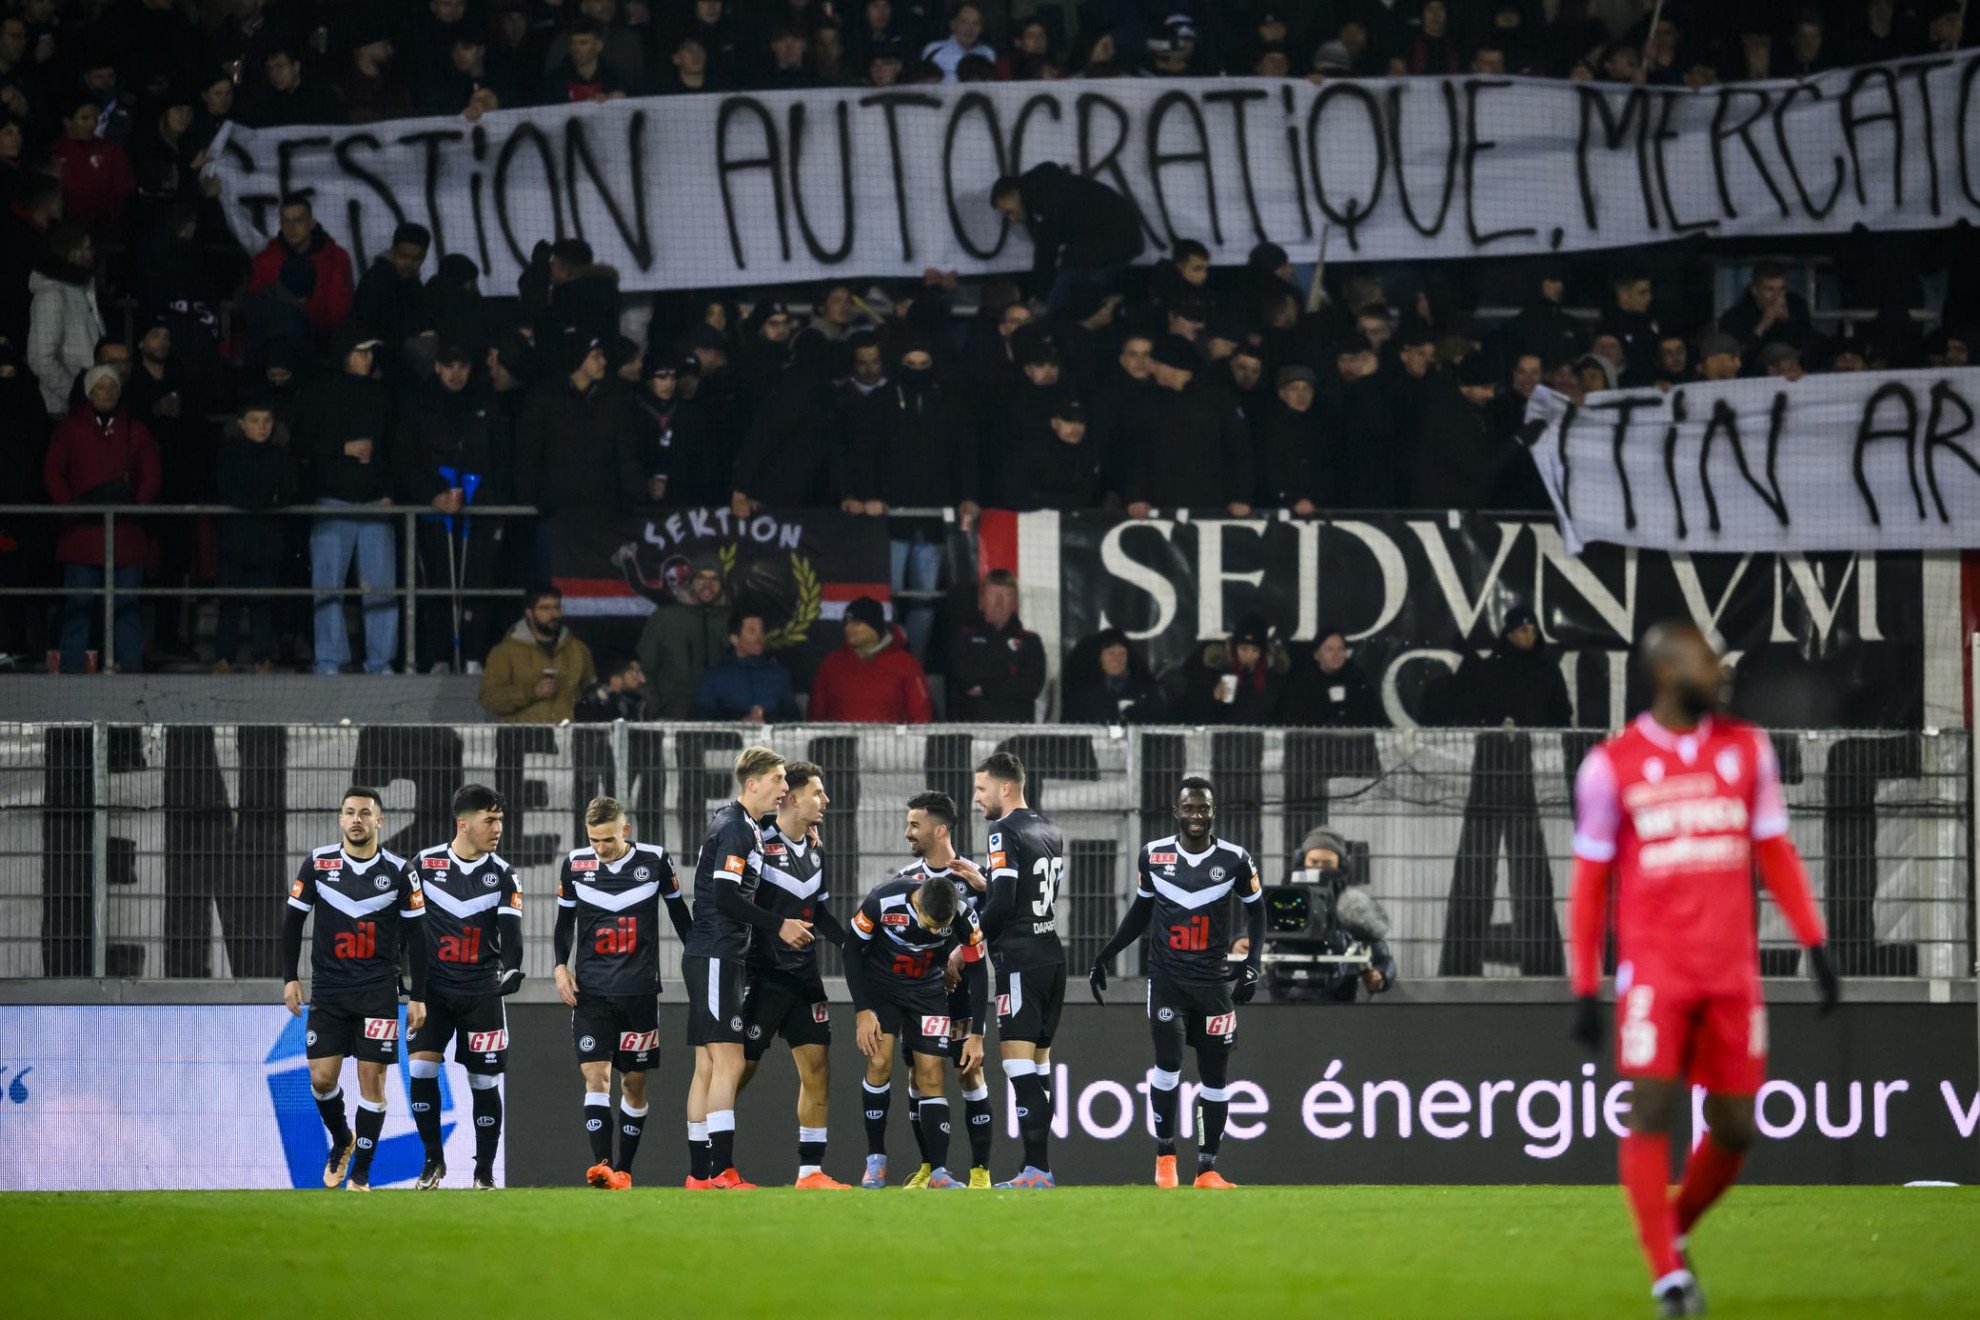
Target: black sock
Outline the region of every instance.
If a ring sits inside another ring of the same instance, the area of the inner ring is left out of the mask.
[[[1159,1155],[1172,1156],[1176,1153],[1176,1140],[1180,1098],[1178,1085],[1165,1089],[1157,1087],[1151,1088],[1151,1104]]]
[[[972,1168],[988,1168],[994,1136],[993,1114],[987,1084],[977,1096],[965,1093],[965,1108]]]
[[[629,1172],[637,1152],[648,1110],[643,1107],[636,1113],[627,1108],[622,1098],[620,1110],[620,1130],[618,1156],[613,1166],[618,1171]]]
[[[911,1085],[908,1090],[910,1127],[920,1154],[921,1164],[931,1164],[929,1157],[929,1146],[922,1124],[920,1109],[923,1098]]]
[[[709,1117],[710,1131],[710,1177],[718,1177],[735,1166],[734,1149],[735,1135],[733,1110],[711,1112]]]
[[[609,1165],[611,1161],[612,1143],[610,1097],[607,1092],[586,1092],[584,1099],[583,1111],[585,1128],[594,1166],[601,1163]]]
[[[1198,1095],[1198,1164],[1201,1169],[1209,1169],[1215,1165],[1228,1115],[1228,1099],[1211,1100]]]
[[[800,1170],[816,1166],[822,1166],[827,1144],[827,1128],[813,1128],[801,1125],[799,1129],[798,1160]]]
[[[710,1177],[709,1163],[710,1153],[705,1122],[697,1123],[689,1122],[688,1146],[690,1175],[694,1179],[704,1181]]]
[[[886,1131],[891,1099],[891,1085],[876,1090],[862,1079],[864,1122],[870,1155],[885,1155]]]
[[[492,1181],[494,1161],[501,1135],[503,1109],[501,1092],[498,1086],[471,1089],[472,1109],[475,1121],[475,1175],[477,1179]]]
[[[919,1107],[921,1112],[921,1128],[926,1146],[926,1158],[932,1169],[946,1169],[950,1131],[949,1109],[946,1096],[923,1097]]]
[[[1050,1171],[1047,1149],[1051,1118],[1042,1077],[1036,1074],[1016,1077],[1012,1083],[1019,1111],[1018,1121],[1025,1152],[1025,1165],[1042,1171]]]
[[[369,1183],[369,1171],[385,1116],[385,1108],[381,1102],[374,1109],[368,1101],[360,1099],[355,1123],[356,1147],[349,1174],[351,1182]]]
[[[340,1087],[326,1097],[314,1099],[322,1120],[332,1140],[333,1147],[347,1144],[351,1137],[351,1131],[345,1111],[343,1094]]]
[[[414,1120],[428,1160],[442,1159],[442,1128],[440,1112],[440,1090],[438,1076],[428,1077],[413,1077],[408,1080]]]

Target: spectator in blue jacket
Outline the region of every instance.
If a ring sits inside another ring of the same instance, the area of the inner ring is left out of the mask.
[[[794,720],[798,715],[790,672],[766,652],[767,621],[761,614],[738,610],[731,614],[729,624],[730,657],[705,673],[697,689],[693,712],[696,718],[764,723]]]

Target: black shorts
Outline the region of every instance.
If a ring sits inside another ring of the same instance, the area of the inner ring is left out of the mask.
[[[658,1066],[657,995],[613,996],[580,994],[571,1016],[573,1039],[580,1063],[610,1060],[619,1072],[643,1072]]]
[[[744,993],[745,968],[742,964],[714,958],[687,955],[682,958],[682,974],[689,1000],[687,1041],[692,1047],[720,1043],[742,1044],[745,1040]]]
[[[1181,982],[1151,977],[1147,983],[1147,1011],[1152,1027],[1159,1032],[1182,1032],[1189,1047],[1199,1047],[1214,1040],[1230,1046],[1235,1042],[1237,1019],[1230,982],[1206,983]]]
[[[999,1039],[1031,1043],[1041,1050],[1049,1048],[1055,1036],[1066,994],[1067,970],[1063,962],[1020,968],[997,968],[995,1005]]]
[[[768,1050],[773,1040],[781,1036],[792,1048],[811,1045],[829,1046],[831,1039],[829,1005],[822,982],[775,969],[758,971],[747,987],[744,1003],[744,1047],[746,1060],[759,1060]]]
[[[925,986],[899,985],[883,981],[875,987],[873,1007],[884,1035],[896,1037],[906,1052],[952,1057],[949,1043],[954,1021],[949,1009],[948,996],[938,980]]]
[[[428,990],[425,1021],[413,1037],[409,1052],[444,1054],[450,1039],[454,1044],[453,1059],[474,1074],[494,1076],[504,1072],[508,1039],[504,1001],[497,992],[459,996]]]
[[[391,1064],[399,1060],[401,1022],[399,1005],[394,987],[388,984],[369,990],[321,993],[313,995],[308,1007],[306,1023],[306,1057],[310,1059],[351,1056],[363,1061]]]

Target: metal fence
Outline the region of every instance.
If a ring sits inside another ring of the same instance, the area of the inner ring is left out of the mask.
[[[626,800],[639,838],[663,843],[690,874],[709,813],[730,796],[733,755],[755,739],[821,765],[832,801],[823,829],[833,907],[842,916],[907,857],[901,837],[906,797],[929,786],[949,792],[963,809],[958,848],[980,850],[984,828],[969,810],[972,766],[995,748],[1013,749],[1029,766],[1032,802],[1059,822],[1070,854],[1059,914],[1075,968],[1084,967],[1113,930],[1132,884],[1132,859],[1141,842],[1173,831],[1169,805],[1181,775],[1207,773],[1218,786],[1218,832],[1253,851],[1269,884],[1282,879],[1305,832],[1324,821],[1366,849],[1367,880],[1394,920],[1393,947],[1405,977],[1562,975],[1573,775],[1595,732],[1112,730],[1081,727],[792,725],[766,730],[728,725],[492,726],[108,725],[0,724],[0,977],[274,978],[284,887],[309,849],[335,840],[335,810],[348,783],[377,785],[386,799],[388,848],[404,854],[451,838],[450,795],[464,781],[492,783],[509,801],[501,853],[524,875],[529,973],[548,976],[555,868],[565,850],[583,844],[583,805],[600,792]],[[1973,973],[1970,747],[1967,733],[1776,733],[1792,821],[1845,975],[1963,979]],[[1760,931],[1766,972],[1792,975],[1800,960],[1783,922],[1763,894]]]

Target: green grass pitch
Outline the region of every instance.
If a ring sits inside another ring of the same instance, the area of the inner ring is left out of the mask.
[[[1044,1192],[716,1193],[521,1189],[498,1192],[19,1194],[0,1197],[0,1290],[8,1314],[23,1317],[253,1316],[550,1317],[569,1316],[1088,1316],[1108,1320],[1175,1315],[1458,1317],[1647,1317],[1653,1308],[1620,1195],[1613,1187],[1250,1187],[1224,1194],[1109,1187]],[[1973,1316],[1980,1313],[1980,1189],[1953,1189],[1737,1187],[1697,1234],[1693,1252],[1716,1316]]]

